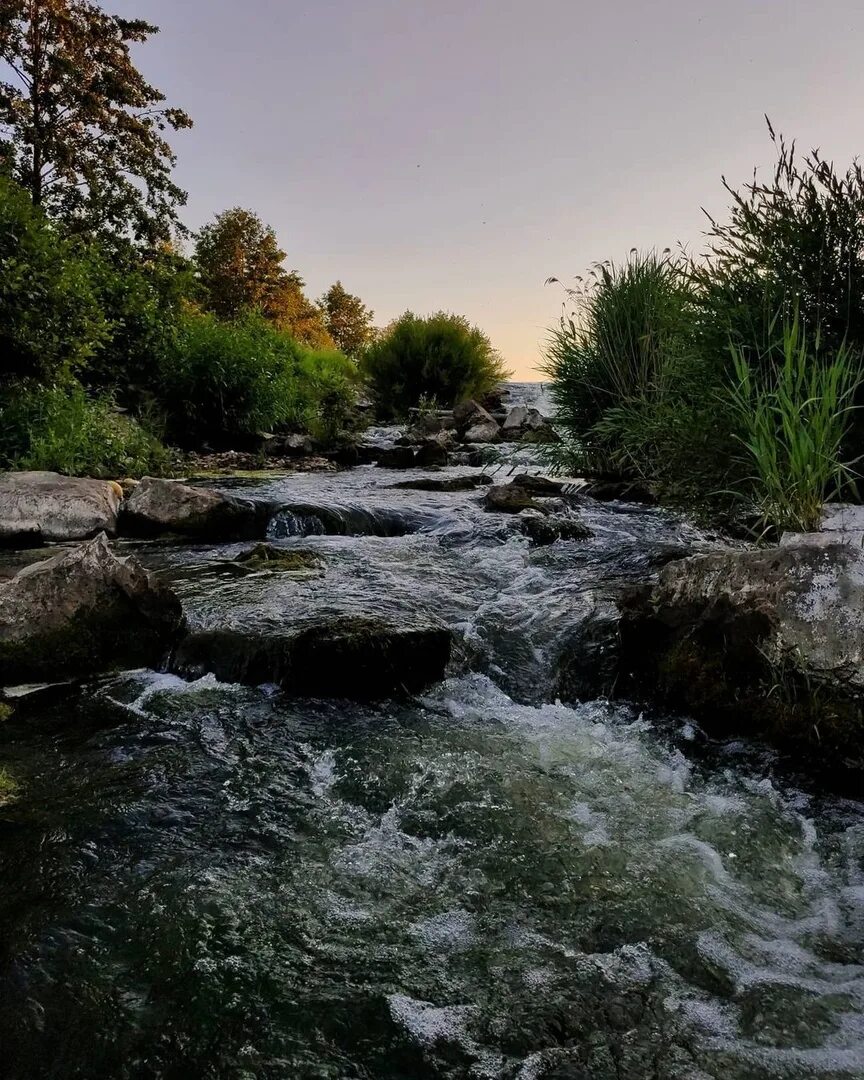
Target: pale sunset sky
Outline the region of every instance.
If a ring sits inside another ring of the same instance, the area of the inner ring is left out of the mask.
[[[843,166],[863,150],[864,14],[858,0],[724,0],[608,0],[603,4],[562,0],[117,0],[108,9],[149,19],[163,30],[136,55],[146,76],[193,116],[196,128],[173,138],[179,157],[177,180],[190,192],[184,220],[193,228],[234,204],[252,208],[276,228],[290,268],[299,269],[313,298],[337,278],[374,308],[379,326],[409,308],[421,314],[443,308],[464,314],[485,329],[519,378],[536,378],[545,330],[561,313],[561,290],[543,283],[548,276],[574,277],[599,259],[624,257],[631,247],[669,247],[680,241],[698,251],[704,222],[700,207],[722,215],[726,202],[719,178],[744,183],[757,165],[767,174],[774,158],[762,114],[805,149],[816,144]]]

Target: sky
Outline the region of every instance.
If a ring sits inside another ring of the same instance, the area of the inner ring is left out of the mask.
[[[228,206],[249,206],[276,229],[290,268],[299,270],[314,298],[337,279],[374,309],[380,326],[408,308],[420,314],[443,309],[463,314],[486,331],[517,377],[536,380],[547,330],[560,316],[564,293],[546,278],[573,279],[599,260],[624,258],[630,249],[685,245],[698,253],[705,222],[702,208],[721,217],[728,203],[720,182],[723,174],[736,186],[749,180],[755,166],[768,177],[774,157],[763,114],[803,148],[815,146],[844,166],[864,150],[864,11],[859,0],[651,0],[115,0],[104,0],[109,11],[146,18],[162,28],[135,56],[145,75],[196,120],[194,130],[173,136],[178,156],[177,181],[190,193],[183,220],[194,229]]]

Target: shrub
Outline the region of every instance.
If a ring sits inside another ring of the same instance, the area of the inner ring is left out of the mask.
[[[764,365],[786,363],[782,339],[773,332],[779,311],[781,324],[797,318],[808,335],[819,334],[824,356],[830,360],[842,345],[857,351],[864,348],[864,172],[858,162],[841,174],[815,150],[799,159],[795,146],[776,135],[769,121],[769,133],[778,155],[774,173],[768,184],[754,180],[738,192],[723,180],[733,202],[727,222],[711,221],[708,259],[691,267],[702,300],[702,351],[728,357],[728,343],[752,353]]]
[[[0,356],[0,386],[21,378],[53,379],[63,372],[79,368],[93,355],[107,335],[107,327],[92,283],[90,263],[80,248],[61,236],[39,208],[33,206],[27,193],[9,180],[0,178]]]
[[[754,467],[753,486],[765,525],[798,531],[817,530],[825,499],[839,492],[853,480],[852,468],[842,460],[842,450],[851,422],[854,397],[862,381],[862,368],[844,345],[824,359],[819,356],[819,339],[811,349],[797,317],[785,325],[780,345],[784,362],[766,374],[761,364],[752,365],[743,349],[734,352],[735,382],[729,394],[744,434],[743,443]]]
[[[450,407],[465,399],[484,395],[509,376],[501,359],[484,333],[461,316],[440,312],[424,318],[408,312],[390,325],[381,337],[366,350],[361,362],[361,369],[369,381],[382,416],[403,416],[423,398],[434,398],[441,406]]]
[[[167,454],[156,438],[131,418],[118,413],[110,396],[90,398],[79,384],[48,388],[37,384],[20,385],[5,394],[0,402],[0,463],[8,467],[54,471],[66,474],[110,478],[161,472],[167,467]]]
[[[293,422],[321,443],[330,443],[341,434],[354,430],[358,425],[358,414],[356,408],[357,394],[360,376],[356,365],[341,352],[331,349],[312,350],[308,349],[301,354],[297,367],[298,403]]]
[[[232,323],[222,322],[212,315],[189,312],[181,319],[173,352],[162,359],[158,369],[159,402],[165,414],[167,437],[181,445],[193,446],[208,441],[221,444],[271,430],[290,419],[295,409],[295,380],[292,373],[300,350],[291,339],[272,330],[260,316],[251,315]]]

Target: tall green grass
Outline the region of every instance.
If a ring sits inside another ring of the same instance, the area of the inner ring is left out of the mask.
[[[782,362],[765,372],[765,365],[752,363],[743,349],[733,349],[734,382],[728,394],[742,433],[740,439],[755,470],[751,480],[764,525],[805,532],[818,528],[825,501],[855,482],[854,463],[842,460],[851,427],[855,396],[864,379],[861,363],[844,344],[830,358],[820,357],[818,338],[810,346],[797,314],[783,327]]]

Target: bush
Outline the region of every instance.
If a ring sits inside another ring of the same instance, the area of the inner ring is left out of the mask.
[[[463,317],[442,312],[423,318],[408,312],[390,325],[381,337],[366,350],[361,362],[361,368],[369,382],[382,416],[404,416],[424,398],[436,400],[439,405],[448,408],[466,399],[481,396],[493,389],[509,375],[486,335]]]
[[[36,384],[20,385],[5,394],[0,402],[0,464],[6,467],[54,471],[66,474],[111,478],[162,472],[168,466],[167,454],[157,439],[132,419],[117,412],[112,399],[106,396],[90,398],[81,386],[74,383],[64,387],[47,387]]]
[[[64,373],[81,367],[95,353],[107,336],[107,326],[92,283],[90,262],[81,249],[61,236],[38,207],[34,207],[27,193],[11,181],[0,177],[0,356],[0,386],[22,378],[50,380]]]
[[[158,385],[159,403],[165,414],[168,437],[182,445],[233,445],[265,432],[290,429],[306,431],[324,439],[348,420],[356,398],[357,368],[336,350],[312,350],[298,344],[292,337],[271,327],[263,317],[253,314],[228,324],[209,314],[187,313],[181,321],[174,352],[160,363]]]
[[[760,362],[753,367],[743,349],[734,355],[736,382],[729,393],[744,434],[743,442],[755,471],[753,478],[754,493],[765,525],[798,531],[818,529],[825,499],[843,490],[854,478],[850,466],[842,462],[842,450],[851,422],[854,396],[862,382],[862,368],[844,345],[828,358],[818,356],[818,340],[811,349],[797,317],[785,326],[781,343],[783,363],[766,375]]]
[[[729,343],[758,357],[763,366],[785,364],[783,340],[774,327],[798,319],[804,332],[814,337],[818,332],[824,357],[831,358],[842,345],[856,352],[864,349],[864,172],[857,162],[842,175],[815,150],[800,160],[794,146],[775,134],[769,122],[769,133],[778,154],[774,174],[769,183],[752,182],[737,192],[723,180],[732,201],[728,222],[711,222],[709,258],[691,268],[702,301],[702,352],[720,354],[728,364]]]
[[[703,503],[714,490],[726,488],[736,448],[730,437],[730,405],[720,408],[719,400],[725,372],[708,368],[694,351],[693,332],[694,293],[683,264],[667,254],[633,252],[623,265],[603,264],[595,267],[587,284],[567,293],[577,307],[551,331],[544,370],[552,380],[551,392],[562,441],[543,448],[548,459],[558,471],[600,473],[645,482],[670,501]]]

